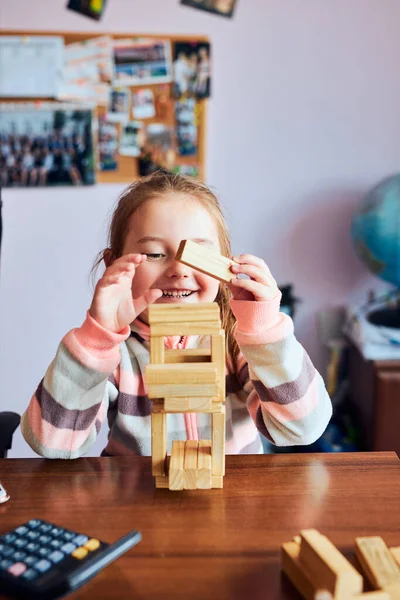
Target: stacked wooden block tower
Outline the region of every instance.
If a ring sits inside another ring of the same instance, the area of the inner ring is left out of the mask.
[[[282,549],[282,569],[305,600],[400,600],[400,547],[388,548],[382,538],[378,536],[356,538],[356,555],[362,570],[374,591],[363,593],[363,578],[361,574],[341,553],[328,538],[315,530],[304,530],[291,541],[283,544]]]
[[[149,398],[153,398],[152,425],[152,472],[156,479],[156,486],[173,490],[222,488],[225,462],[225,334],[221,326],[219,305],[215,303],[197,304],[153,305],[149,307],[150,339],[150,362],[146,370],[147,391]],[[211,413],[212,440],[203,440],[173,441],[171,454],[168,467],[166,417],[167,413],[184,413],[186,412]],[[204,348],[169,350],[164,347],[164,336],[188,336],[201,335],[210,336],[210,349]]]
[[[221,326],[219,305],[214,302],[197,304],[153,305],[149,307],[150,341],[150,363],[145,371],[148,396],[153,400],[152,423],[152,472],[156,479],[156,487],[174,490],[222,488],[225,471],[225,333]],[[229,282],[233,275],[230,268],[234,261],[190,240],[182,240],[176,256],[176,260],[223,282]],[[211,413],[211,440],[173,441],[171,455],[167,456],[166,414],[171,413],[181,413],[186,412]],[[164,346],[164,336],[183,336],[200,335],[210,336],[210,350],[200,348],[176,350],[167,350]]]

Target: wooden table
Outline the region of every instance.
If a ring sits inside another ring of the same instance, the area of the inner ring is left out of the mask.
[[[300,597],[280,571],[280,545],[304,528],[316,528],[329,537],[352,562],[355,536],[381,535],[389,546],[400,545],[400,461],[394,452],[377,453],[257,455],[253,456],[228,456],[224,488],[220,490],[174,492],[155,488],[148,457],[85,458],[69,461],[37,459],[0,459],[0,477],[12,499],[0,507],[0,534],[31,518],[42,518],[111,542],[131,529],[139,529],[143,535],[142,542],[109,566],[69,598],[78,599],[127,599],[278,600],[293,600]]]

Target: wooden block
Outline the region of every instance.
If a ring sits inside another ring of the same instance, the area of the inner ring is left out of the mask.
[[[207,362],[211,362],[211,350],[207,349],[197,348],[191,349],[173,349],[165,351],[164,360],[164,364],[177,363],[186,363]]]
[[[178,261],[204,273],[221,281],[229,283],[234,276],[235,276],[230,269],[230,266],[237,263],[231,259],[227,258],[212,250],[202,245],[196,243],[190,240],[182,240],[179,246],[175,259]]]
[[[185,446],[185,440],[173,440],[170,460],[169,473],[169,490],[182,490],[184,487],[184,468]]]
[[[194,322],[178,323],[174,322],[162,323],[158,323],[151,326],[150,335],[153,336],[168,336],[211,335],[218,333],[221,328],[221,321],[208,323],[200,322]]]
[[[191,384],[152,384],[148,385],[148,397],[151,398],[184,397],[198,397],[206,395],[209,396],[214,396],[219,392],[218,383],[210,384],[205,384],[201,383],[197,384]]]
[[[212,485],[212,489],[222,489],[223,487],[223,476],[221,475],[212,475],[211,478]]]
[[[399,566],[400,568],[400,546],[396,547],[393,547],[389,548],[389,550],[396,562]]]
[[[372,586],[377,589],[381,589],[391,584],[400,583],[400,569],[391,553],[382,538],[378,536],[373,536],[369,537],[357,537],[355,541],[356,543],[356,554],[359,561],[365,574]]]
[[[390,584],[386,586],[385,585],[384,592],[385,592],[390,595],[390,600],[400,600],[400,583],[393,583],[395,584]]]
[[[363,582],[361,575],[339,551],[326,536],[321,535],[318,531],[314,529],[300,531],[301,539],[299,559],[314,583],[317,589],[325,589],[331,593],[337,600],[341,599],[348,600],[351,595],[359,594],[362,592]]]
[[[220,397],[222,402],[225,402],[226,392],[225,384],[226,380],[226,370],[225,347],[225,331],[221,330],[216,334],[211,336],[211,360],[213,364],[217,366],[220,384]]]
[[[367,592],[353,596],[348,600],[391,600],[389,593],[381,590],[376,591],[368,592]]]
[[[154,336],[150,336],[150,363],[155,364],[159,364],[163,363],[165,359],[164,342],[164,337],[162,336],[158,337]]]
[[[152,412],[151,419],[152,450],[152,472],[153,476],[162,476],[166,475],[166,465],[165,465],[167,453],[167,444],[166,421],[166,415],[161,413],[156,413]]]
[[[300,545],[294,541],[283,543],[281,550],[281,559],[282,569],[293,585],[305,600],[314,600],[316,591],[316,588],[311,576],[300,562],[299,558],[300,550]]]
[[[148,397],[151,398],[186,397],[203,397],[208,396],[212,397],[218,394],[219,390],[217,379],[217,368],[211,363],[202,363],[198,364],[179,364],[157,365],[147,365],[145,373]]]
[[[186,396],[181,398],[165,398],[163,404],[164,412],[168,413],[173,412],[179,413],[188,412],[189,408],[189,400]]]
[[[197,489],[211,489],[212,482],[211,481],[211,440],[199,440],[198,447],[198,453],[197,476]]]
[[[197,488],[197,476],[198,454],[198,440],[189,440],[185,442],[184,457],[183,487],[184,489],[189,490]]]
[[[149,323],[151,327],[154,324],[159,324],[171,322],[179,323],[192,322],[220,322],[220,308],[217,302],[208,302],[206,303],[180,304],[153,304],[149,306]]]
[[[213,413],[211,418],[212,422],[212,475],[225,475],[225,406],[222,406],[220,413]]]

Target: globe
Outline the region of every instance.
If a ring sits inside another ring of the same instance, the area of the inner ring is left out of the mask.
[[[400,173],[382,180],[367,194],[353,218],[351,229],[352,238],[356,253],[372,273],[400,289]]]

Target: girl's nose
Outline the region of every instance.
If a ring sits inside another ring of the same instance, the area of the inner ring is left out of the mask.
[[[191,271],[190,267],[187,266],[175,260],[174,260],[168,268],[166,274],[169,277],[176,277],[180,278],[183,277],[187,277],[190,275]]]

